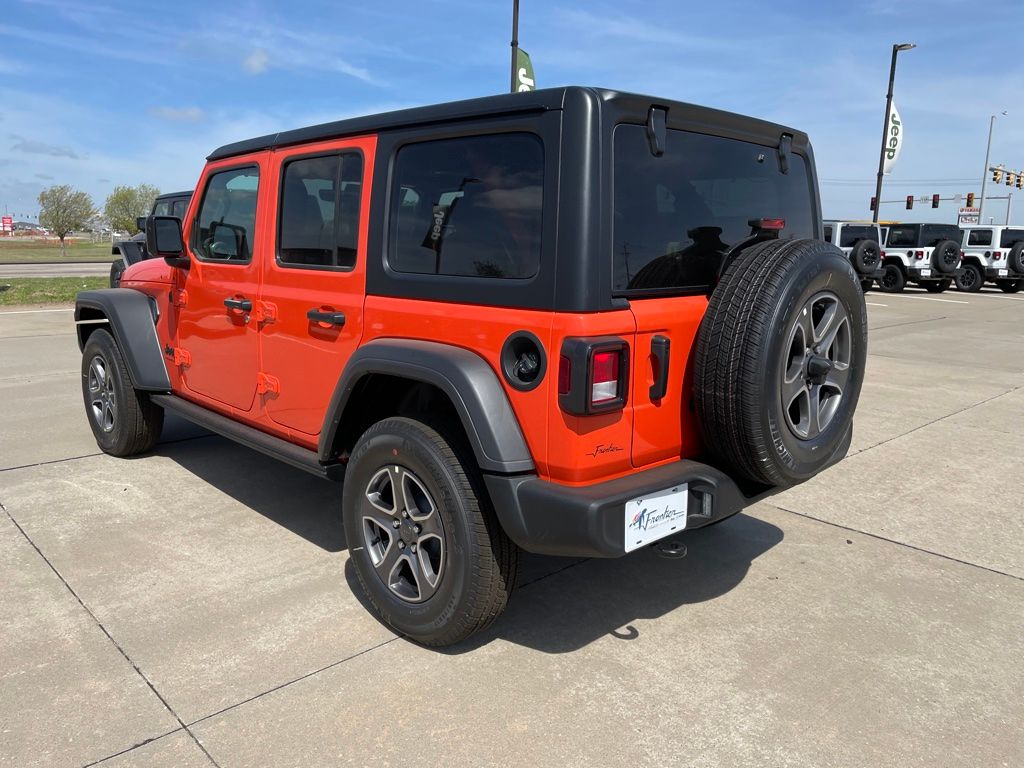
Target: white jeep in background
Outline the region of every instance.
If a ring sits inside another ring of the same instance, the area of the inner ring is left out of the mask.
[[[878,283],[881,291],[893,293],[902,291],[907,282],[917,283],[931,293],[941,293],[951,285],[960,268],[963,233],[957,225],[924,223],[912,224],[892,224],[888,228]]]
[[[824,240],[839,247],[850,260],[860,280],[862,289],[866,291],[871,287],[884,254],[881,249],[882,237],[879,225],[868,222],[851,222],[827,219],[824,223]]]
[[[1015,293],[1024,288],[1024,226],[971,225],[963,227],[964,233],[962,244],[962,268],[956,279],[958,290],[970,292],[978,291],[987,280],[991,280],[1005,293]]]

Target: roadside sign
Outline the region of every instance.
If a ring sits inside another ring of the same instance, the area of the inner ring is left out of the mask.
[[[0,231],[7,232],[13,232],[13,217],[8,215],[0,217]]]
[[[980,209],[975,207],[961,207],[959,210],[958,225],[970,224],[980,224]]]

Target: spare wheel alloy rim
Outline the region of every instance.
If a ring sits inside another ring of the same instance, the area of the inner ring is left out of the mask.
[[[839,409],[850,378],[850,365],[852,357],[852,335],[850,318],[845,307],[836,294],[824,290],[812,296],[801,309],[789,335],[788,342],[784,348],[781,380],[781,403],[788,428],[799,440],[811,440],[819,436],[831,423]]]
[[[420,603],[434,595],[441,581],[447,559],[444,529],[439,510],[423,482],[410,469],[397,465],[389,465],[378,470],[369,481],[363,496],[361,514],[361,527],[363,543],[378,577],[393,594],[405,602]]]

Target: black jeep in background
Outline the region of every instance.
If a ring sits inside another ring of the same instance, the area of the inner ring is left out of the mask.
[[[128,266],[152,257],[146,250],[144,228],[145,218],[141,216],[138,222],[139,233],[128,240],[112,244],[112,254],[116,257],[112,264],[110,272],[110,287],[114,288],[119,287],[121,276]],[[192,196],[192,191],[161,194],[155,198],[150,215],[173,216],[182,220]]]

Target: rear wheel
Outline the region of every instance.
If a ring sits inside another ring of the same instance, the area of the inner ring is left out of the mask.
[[[91,332],[83,351],[82,368],[82,388],[85,406],[91,428],[98,445],[106,453],[120,457],[126,457],[150,451],[158,440],[162,429],[164,414],[163,409],[151,402],[147,393],[134,390],[122,354],[113,337],[102,328]]]
[[[1006,293],[1018,293],[1024,286],[1024,279],[1019,279],[1015,280],[997,280],[996,283],[1000,290]]]
[[[514,587],[518,556],[516,546],[505,536],[492,510],[470,450],[457,439],[446,439],[438,429],[408,418],[389,418],[375,424],[360,438],[349,460],[343,491],[343,514],[346,536],[357,576],[378,617],[396,630],[425,645],[442,646],[453,644],[486,627],[502,612]],[[442,429],[450,436],[455,430]]]
[[[930,281],[922,283],[922,285],[928,293],[942,293],[948,289],[952,284],[952,280],[947,279],[936,281]]]
[[[706,448],[723,464],[754,482],[787,486],[809,478],[834,461],[847,444],[863,379],[867,339],[866,310],[858,278],[842,251],[829,244],[814,240],[769,241],[749,248],[732,262],[712,295],[698,334],[694,384],[697,410]]]
[[[955,278],[958,290],[965,292],[976,292],[980,290],[984,282],[984,276],[980,268],[975,263],[968,263],[963,265],[960,271]]]
[[[883,270],[883,273],[878,282],[880,290],[887,293],[898,293],[904,290],[906,283],[905,275],[900,267],[894,264],[886,264]]]
[[[873,280],[871,279],[863,278],[859,281],[863,292],[868,292],[873,286]]]

